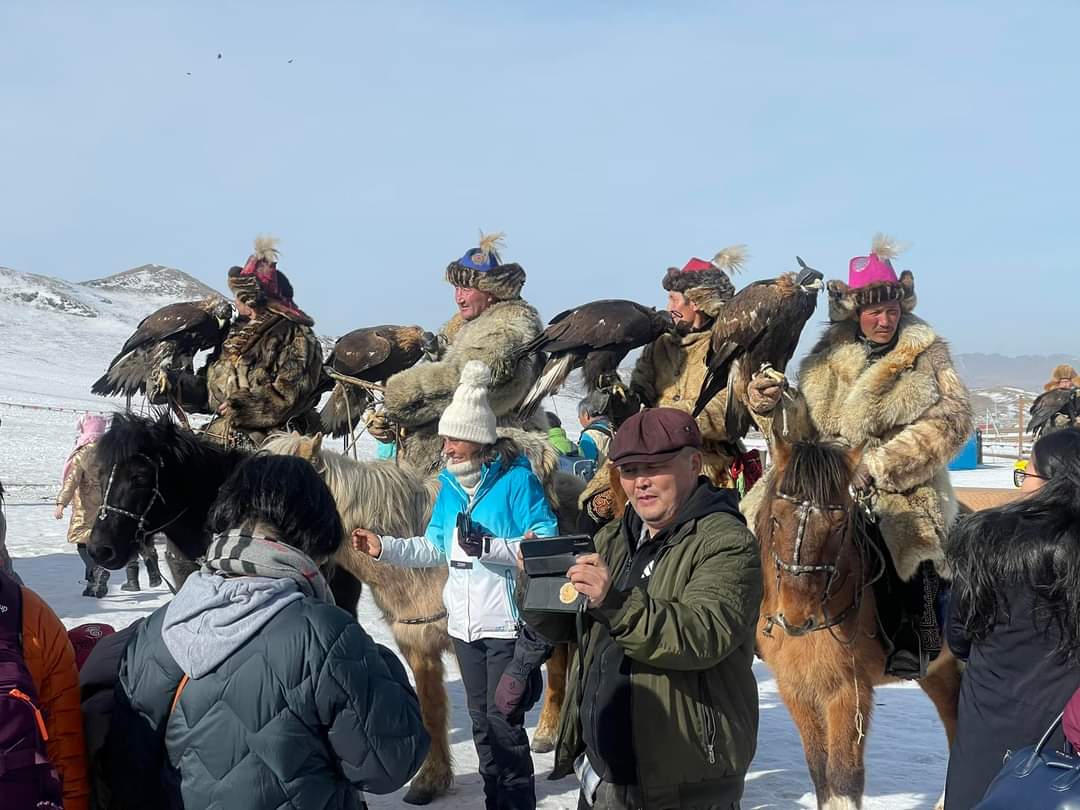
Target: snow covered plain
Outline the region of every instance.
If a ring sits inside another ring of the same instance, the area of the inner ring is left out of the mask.
[[[0,275],[0,476],[7,490],[8,546],[17,570],[49,603],[69,628],[93,620],[123,627],[168,601],[165,588],[130,595],[119,590],[123,572],[114,573],[108,596],[100,600],[81,597],[81,565],[73,547],[65,542],[66,521],[56,522],[52,514],[60,470],[74,438],[74,423],[80,410],[109,411],[119,409],[119,403],[90,396],[90,382],[99,375],[139,318],[163,303],[152,290],[126,293],[109,289],[110,302],[102,306],[101,295],[84,287],[65,289],[76,305],[88,301],[102,310],[97,318],[77,317],[50,306],[42,308],[3,295],[17,282],[21,291],[27,278]],[[930,701],[912,684],[878,689],[868,742],[866,810],[932,808],[943,786],[947,754],[944,735]],[[747,779],[743,808],[811,808],[815,806],[799,738],[767,668],[759,662],[754,666],[758,678],[761,716],[757,755]],[[454,792],[434,806],[461,808],[482,807],[482,793],[460,677],[452,658],[447,659],[447,677],[452,706],[451,728],[456,778]],[[549,782],[552,755],[535,756],[539,807],[551,810],[576,807],[576,785],[573,778]],[[1011,465],[1005,464],[954,475],[956,485],[1009,487]],[[367,596],[360,607],[358,619],[377,640],[393,648],[395,642]],[[402,807],[401,793],[368,799],[373,808]],[[573,421],[573,402],[558,402],[558,409],[568,427]],[[536,712],[530,716],[530,729],[535,725]],[[372,455],[370,442],[361,449]]]

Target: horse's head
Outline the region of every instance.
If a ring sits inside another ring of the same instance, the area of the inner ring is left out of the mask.
[[[166,523],[173,512],[183,509],[183,505],[166,502],[167,463],[176,457],[179,447],[195,441],[191,434],[182,430],[166,416],[157,421],[126,414],[114,416],[110,427],[97,443],[94,456],[101,502],[87,545],[93,559],[105,568],[118,569],[130,560],[140,544]]]
[[[313,436],[307,436],[294,431],[290,433],[282,432],[272,433],[265,441],[262,448],[263,452],[275,455],[284,455],[295,456],[307,461],[313,465],[318,472],[323,473],[325,465],[322,447],[323,433],[318,433]]]
[[[829,444],[798,443],[789,446],[778,444],[774,449],[774,473],[757,516],[755,530],[761,544],[763,569],[766,573],[766,592],[772,591],[771,611],[765,619],[778,625],[790,635],[800,635],[837,624],[850,614],[848,596],[862,584],[862,539],[854,535],[860,528],[860,506],[854,502],[849,486],[860,453]]]

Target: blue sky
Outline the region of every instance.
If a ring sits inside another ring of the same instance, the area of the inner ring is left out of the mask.
[[[922,314],[961,351],[1076,353],[1078,136],[1080,5],[1073,3],[641,3],[525,2],[241,3],[42,3],[7,0],[0,10],[0,265],[82,281],[152,261],[176,266],[222,289],[225,269],[246,259],[255,233],[276,233],[298,300],[326,334],[384,322],[439,324],[452,312],[452,292],[442,280],[444,265],[474,243],[477,228],[507,231],[510,258],[528,270],[525,294],[545,316],[598,297],[625,297],[660,305],[663,269],[735,242],[746,242],[752,255],[742,282],[794,268],[796,252],[831,277],[844,277],[849,257],[865,252],[876,229],[912,243],[899,265],[914,271]],[[823,302],[810,331],[826,318]]]

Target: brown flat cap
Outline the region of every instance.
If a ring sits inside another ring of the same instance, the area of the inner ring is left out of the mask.
[[[632,416],[621,425],[613,438],[609,454],[610,461],[617,466],[635,463],[661,463],[674,457],[686,447],[701,449],[702,438],[695,420],[686,412],[671,408],[653,408],[644,410]]]

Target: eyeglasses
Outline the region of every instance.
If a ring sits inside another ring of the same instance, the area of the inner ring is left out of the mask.
[[[1013,469],[1013,478],[1014,486],[1018,488],[1022,486],[1026,478],[1029,477],[1045,481],[1050,479],[1046,477],[1019,469]]]

